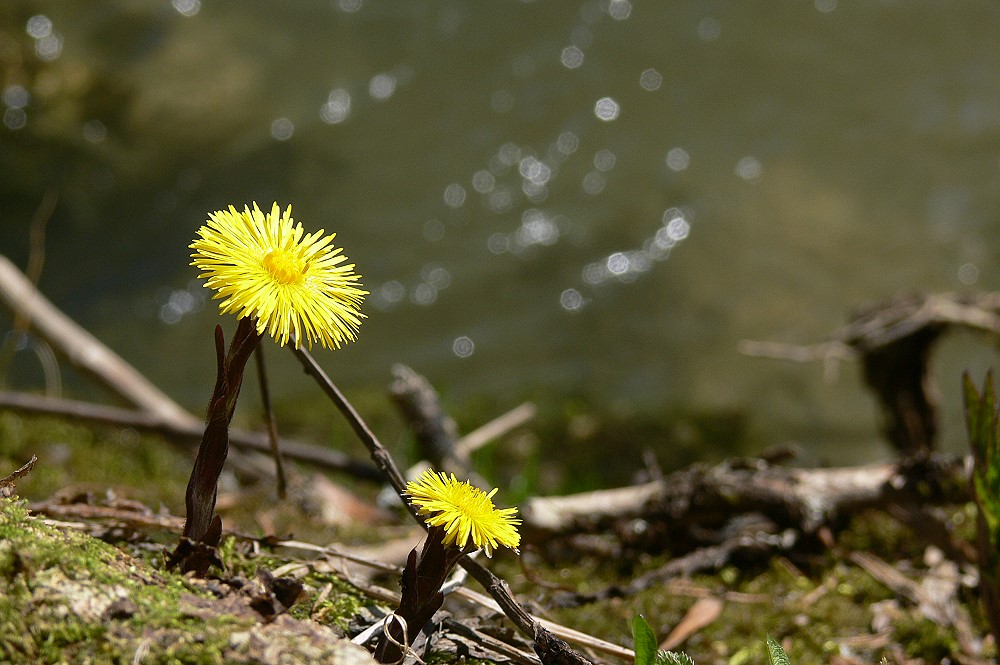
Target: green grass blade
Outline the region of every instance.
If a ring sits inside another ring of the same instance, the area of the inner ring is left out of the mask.
[[[987,389],[992,393],[991,387],[992,381],[989,375],[984,383],[984,391],[981,395],[969,375],[966,371],[962,376],[965,418],[974,459],[980,464],[985,461],[991,421],[991,401],[987,399]]]

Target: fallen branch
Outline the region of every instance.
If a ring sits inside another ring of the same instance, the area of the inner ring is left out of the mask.
[[[66,504],[49,501],[30,503],[28,508],[34,513],[46,515],[52,518],[71,518],[81,520],[108,520],[117,524],[138,529],[153,528],[173,533],[180,534],[184,526],[184,518],[166,515],[157,515],[151,512],[143,512],[104,506],[98,506],[86,503],[70,503]]]
[[[198,420],[150,382],[129,364],[59,310],[39,292],[27,277],[6,256],[0,255],[0,300],[19,316],[28,321],[32,329],[75,366],[93,376],[128,402],[154,415],[166,423],[180,425],[201,424]]]
[[[928,369],[930,351],[943,333],[952,328],[963,328],[987,333],[1000,338],[1000,293],[950,293],[936,294],[904,293],[889,300],[862,307],[847,325],[833,332],[827,342],[805,346],[744,340],[739,345],[740,351],[747,355],[804,362],[823,360],[830,366],[832,361],[858,358],[862,362],[865,382],[875,393],[880,403],[884,419],[884,430],[890,443],[901,453],[909,455],[931,451],[934,447],[938,426],[937,393]]]
[[[204,432],[204,425],[199,422],[187,423],[167,422],[151,413],[73,400],[15,392],[0,391],[0,408],[28,413],[70,417],[77,420],[133,428],[162,435],[192,447],[199,443]],[[281,438],[280,445],[284,456],[320,467],[343,472],[368,481],[381,482],[385,479],[376,468],[369,464],[356,460],[337,450],[315,446],[291,439]],[[230,442],[234,447],[269,453],[272,448],[267,434],[235,429],[230,431]]]
[[[525,402],[481,426],[465,435],[455,443],[455,455],[461,459],[468,459],[471,454],[489,443],[498,439],[533,420],[538,412],[536,406],[530,402]]]
[[[392,369],[394,378],[390,388],[390,394],[415,436],[418,448],[422,456],[435,468],[461,474],[467,467],[467,460],[455,460],[455,444],[458,439],[458,431],[457,424],[441,407],[438,393],[426,378],[406,365],[396,364]]]
[[[682,531],[686,524],[708,525],[721,523],[738,513],[757,512],[773,520],[780,528],[791,527],[809,533],[834,520],[867,508],[884,508],[911,495],[923,500],[920,487],[930,487],[952,501],[968,500],[964,458],[933,458],[918,462],[885,463],[853,467],[809,469],[774,467],[765,464],[740,466],[728,462],[712,467],[699,465],[668,475],[662,480],[634,486],[589,492],[566,496],[528,498],[521,506],[525,538],[530,542],[539,542],[558,535],[597,531],[628,520],[639,519],[669,524],[672,530]]]
[[[406,477],[415,477],[430,463],[431,467],[467,478],[474,485],[482,487],[488,484],[478,474],[473,467],[471,456],[475,451],[534,418],[537,410],[533,404],[525,403],[485,424],[459,439],[457,425],[442,407],[438,393],[430,382],[423,376],[405,365],[398,364],[393,367],[394,379],[390,389],[391,396],[416,437],[419,450],[424,459],[407,470]]]

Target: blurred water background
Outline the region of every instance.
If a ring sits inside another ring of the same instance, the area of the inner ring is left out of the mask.
[[[220,317],[188,265],[189,243],[208,212],[230,205],[288,203],[307,230],[333,230],[371,292],[359,341],[340,351],[315,353],[347,392],[388,385],[392,363],[405,362],[432,379],[453,407],[485,400],[496,413],[534,397],[543,409],[591,411],[675,428],[641,442],[666,458],[687,440],[680,422],[733,424],[738,434],[717,436],[693,454],[710,458],[727,454],[727,440],[760,445],[799,441],[808,459],[847,463],[886,457],[874,404],[850,364],[831,383],[821,367],[743,357],[736,348],[742,338],[801,343],[820,341],[860,303],[911,290],[997,289],[1000,185],[1000,5],[993,1],[935,2],[546,0],[493,2],[354,0],[139,0],[103,2],[4,0],[0,7],[3,124],[0,128],[0,252],[26,265],[29,222],[47,195],[59,197],[47,225],[41,288],[53,301],[187,407],[201,411],[214,373],[210,331]],[[959,450],[963,437],[956,394],[961,369],[982,372],[997,357],[982,339],[957,335],[946,340],[935,359],[947,406],[943,447]],[[314,390],[287,356],[274,361],[279,401],[287,405]],[[31,358],[21,358],[16,388],[41,385]],[[608,458],[622,455],[597,435],[589,440]],[[583,453],[555,448],[542,453],[557,459]],[[586,416],[567,425],[586,431]]]

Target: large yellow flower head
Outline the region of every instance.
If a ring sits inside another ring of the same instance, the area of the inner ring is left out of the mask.
[[[326,348],[339,348],[343,342],[354,340],[364,315],[359,310],[367,292],[360,289],[360,277],[338,248],[330,244],[336,234],[323,235],[323,231],[305,235],[301,224],[293,223],[290,204],[282,214],[276,202],[265,216],[254,202],[252,211],[248,206],[240,213],[234,207],[209,214],[209,219],[198,231],[199,237],[190,246],[194,251],[192,264],[202,271],[199,277],[207,278],[206,287],[216,290],[222,313],[236,312],[239,318],[256,316],[258,335],[266,332],[283,346],[293,334],[297,349],[304,339],[309,347],[316,341]]]
[[[468,483],[458,481],[454,475],[426,470],[418,479],[407,484],[406,491],[412,505],[416,507],[429,526],[443,527],[445,533],[444,544],[454,544],[461,549],[465,549],[470,540],[476,548],[483,548],[487,556],[491,558],[493,550],[502,545],[517,551],[520,539],[516,526],[522,522],[515,517],[517,508],[496,509],[491,500],[497,489],[486,493]]]

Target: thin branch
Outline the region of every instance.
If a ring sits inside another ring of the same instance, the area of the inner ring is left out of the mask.
[[[785,360],[804,363],[819,360],[855,360],[859,354],[849,346],[839,341],[831,341],[808,345],[799,345],[769,341],[761,341],[744,339],[739,341],[738,350],[741,354],[751,357]]]
[[[71,363],[92,375],[130,403],[157,416],[166,423],[181,424],[200,424],[196,418],[181,407],[119,356],[59,310],[37,290],[31,281],[8,259],[0,254],[0,300],[16,314],[30,321],[30,326],[58,352],[67,357]]]
[[[29,229],[29,257],[25,273],[31,283],[37,285],[40,279],[45,260],[45,235],[46,227],[57,204],[59,196],[56,190],[50,188],[45,193],[42,200],[32,218]]]
[[[402,364],[395,364],[392,369],[394,379],[390,387],[390,394],[415,435],[417,446],[422,456],[436,468],[457,473],[464,470],[458,460],[454,459],[455,444],[458,439],[458,429],[454,420],[442,409],[438,393],[426,378],[409,367]]]
[[[457,441],[454,448],[454,455],[461,459],[467,459],[475,451],[534,419],[537,413],[537,407],[532,402],[526,402],[470,432]]]
[[[160,515],[104,506],[98,506],[82,503],[61,504],[53,501],[44,501],[30,504],[29,508],[34,513],[38,513],[58,518],[72,518],[88,520],[108,520],[134,528],[155,528],[179,534],[183,531],[184,519],[176,516],[166,515]]]
[[[396,492],[402,497],[405,492],[406,481],[389,453],[359,414],[315,360],[304,348],[295,348],[294,344],[289,344],[289,347],[302,364],[306,374],[313,378],[346,419],[361,441],[369,451],[373,461]],[[409,506],[408,502],[403,501],[405,505]],[[418,519],[419,524],[423,521]]]
[[[200,442],[204,432],[204,425],[198,422],[187,424],[165,422],[155,415],[145,412],[80,401],[42,396],[25,393],[0,391],[0,408],[30,413],[70,417],[82,421],[133,428],[162,435],[191,446]],[[292,439],[282,438],[280,444],[285,456],[300,462],[309,463],[319,467],[347,473],[360,479],[380,483],[385,479],[378,469],[364,462],[353,459],[338,450],[310,445]],[[267,436],[261,433],[234,429],[230,431],[230,442],[234,447],[267,453],[271,448]]]

